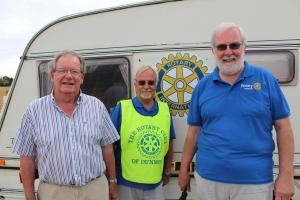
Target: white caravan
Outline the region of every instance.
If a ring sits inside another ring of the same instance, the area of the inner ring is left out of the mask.
[[[184,140],[187,129],[186,120],[192,91],[199,80],[213,71],[214,61],[210,46],[211,33],[215,26],[226,21],[233,22],[241,26],[244,30],[248,41],[246,58],[252,63],[264,66],[273,72],[278,79],[291,107],[292,114],[291,118],[296,141],[295,166],[296,171],[295,178],[296,185],[300,174],[297,170],[300,164],[300,133],[300,102],[299,65],[300,53],[300,0],[253,0],[249,1],[231,0],[170,0],[168,1],[153,1],[114,8],[94,11],[63,17],[47,25],[36,34],[30,41],[24,51],[12,86],[2,112],[0,126],[0,199],[24,199],[23,189],[19,179],[19,157],[11,152],[12,142],[25,110],[31,101],[47,94],[51,91],[48,72],[48,62],[54,55],[63,50],[73,50],[84,56],[87,61],[87,70],[86,79],[82,87],[82,91],[88,94],[93,95],[104,101],[108,109],[112,108],[111,101],[105,97],[105,91],[114,84],[113,71],[117,70],[122,76],[121,81],[127,88],[127,98],[134,96],[133,78],[137,68],[143,65],[150,65],[157,70],[159,77],[157,92],[157,97],[170,105],[177,137],[175,141],[174,164],[171,182],[164,188],[166,199],[178,199],[181,193],[177,185],[177,177]],[[187,197],[191,199],[195,198],[195,188],[192,184],[192,192]],[[275,154],[274,174],[277,170],[277,159]],[[296,190],[296,198],[300,199],[300,192]],[[191,164],[191,177],[193,174],[193,164]]]

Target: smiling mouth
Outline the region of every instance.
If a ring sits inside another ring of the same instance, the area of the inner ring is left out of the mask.
[[[222,58],[223,63],[224,62],[228,62],[235,61],[238,59],[234,56],[226,56]]]
[[[73,87],[74,83],[66,82],[61,83],[64,85],[72,85]]]
[[[142,90],[142,92],[152,92],[152,90],[150,89],[146,90]]]

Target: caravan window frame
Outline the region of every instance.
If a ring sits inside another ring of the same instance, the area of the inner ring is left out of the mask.
[[[277,79],[281,85],[296,85],[297,80],[296,79],[296,61],[297,63],[296,56],[296,52],[292,50],[287,50],[283,49],[285,50],[251,50],[247,51],[245,57],[248,62],[254,65],[256,65],[261,66],[269,70]],[[284,64],[278,64],[275,62],[280,62]]]
[[[85,58],[86,66],[84,82],[81,86],[81,91],[86,94],[97,97],[99,99],[104,103],[109,111],[115,106],[116,102],[114,101],[113,105],[106,102],[108,101],[105,96],[105,92],[115,84],[116,80],[113,80],[113,74],[116,70],[120,75],[118,79],[123,79],[117,82],[122,82],[123,88],[126,88],[126,92],[124,92],[124,99],[131,98],[130,71],[130,64],[129,60],[125,57],[109,58],[99,58],[95,57],[91,58]],[[52,86],[51,82],[49,60],[44,60],[39,62],[38,66],[40,97],[50,94],[52,90]],[[118,99],[120,100],[120,96],[118,93]]]

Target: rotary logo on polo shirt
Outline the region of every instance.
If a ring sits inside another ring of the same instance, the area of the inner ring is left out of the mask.
[[[261,90],[261,83],[257,83],[259,82],[253,84],[253,88],[258,91],[259,90]]]
[[[261,90],[261,83],[255,82],[257,83],[251,84],[241,84],[241,88],[245,90],[254,90],[258,91]]]

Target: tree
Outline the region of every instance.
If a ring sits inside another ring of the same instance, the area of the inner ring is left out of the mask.
[[[5,77],[0,77],[0,86],[5,87],[10,86],[12,84],[13,78],[7,77],[9,76],[3,76]]]

